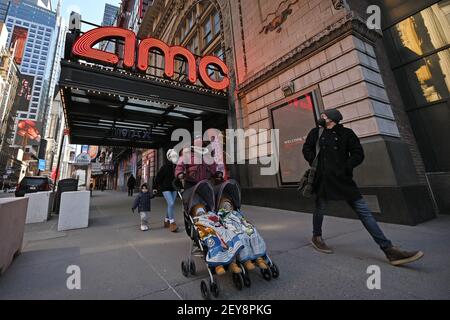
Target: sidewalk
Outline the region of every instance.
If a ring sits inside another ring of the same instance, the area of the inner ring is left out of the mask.
[[[182,277],[180,264],[187,254],[190,242],[184,230],[180,201],[177,205],[177,218],[181,231],[173,235],[163,228],[163,221],[165,202],[161,197],[153,201],[150,222],[151,231],[144,233],[138,230],[139,219],[137,214],[131,214],[131,200],[124,193],[95,191],[92,199],[90,228],[60,233],[56,231],[57,218],[43,224],[27,226],[23,252],[0,280],[0,299],[201,299],[200,282],[207,274],[202,260],[196,260],[198,276],[189,278]],[[281,274],[279,279],[266,282],[257,271],[251,275],[252,287],[239,292],[232,285],[231,276],[225,275],[220,279],[222,299],[450,299],[450,216],[444,216],[416,227],[381,224],[387,236],[404,248],[419,248],[425,252],[424,259],[405,267],[397,268],[389,265],[380,251],[364,229],[359,221],[329,217],[325,219],[324,230],[328,244],[336,249],[335,255],[324,255],[313,250],[309,244],[311,233],[311,215],[265,208],[244,206],[243,210],[254,223],[267,242],[272,259],[278,264]],[[76,265],[81,268],[82,290],[69,291],[66,286],[67,277],[66,270],[69,265]],[[368,290],[366,284],[369,275],[365,272],[370,265],[378,265],[381,269],[381,290]]]

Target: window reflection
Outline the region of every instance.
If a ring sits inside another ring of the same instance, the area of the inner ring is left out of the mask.
[[[400,57],[403,62],[406,62],[445,46],[449,44],[450,36],[450,1],[446,0],[438,3],[421,11],[417,14],[402,21],[395,26],[391,30],[396,47],[400,54]]]
[[[450,51],[448,48],[450,37],[450,0],[441,1],[402,21],[390,29],[395,48],[399,57],[400,66],[405,74],[408,81],[409,88],[416,101],[418,106],[448,98],[450,89]]]
[[[444,50],[440,52],[427,57],[409,65],[405,68],[407,74],[409,85],[419,105],[437,101],[448,98],[450,89],[450,50]]]

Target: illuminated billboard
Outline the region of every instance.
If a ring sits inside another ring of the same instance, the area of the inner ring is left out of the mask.
[[[34,83],[34,77],[27,75],[19,75],[19,83],[17,88],[16,95],[14,103],[14,110],[21,111],[28,111],[32,96],[33,87]]]

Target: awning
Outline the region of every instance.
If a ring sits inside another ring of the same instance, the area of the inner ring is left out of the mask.
[[[157,148],[170,144],[172,131],[178,128],[185,128],[192,131],[195,120],[202,120],[204,129],[211,128],[224,129],[227,125],[228,101],[226,92],[219,92],[201,87],[139,73],[133,73],[125,70],[88,63],[62,60],[59,86],[67,123],[66,124],[70,131],[70,143],[79,144],[149,148]]]

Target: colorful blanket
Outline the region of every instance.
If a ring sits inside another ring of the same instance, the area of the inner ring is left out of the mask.
[[[237,257],[239,261],[243,262],[243,263],[249,260],[253,260],[266,255],[267,248],[264,240],[253,225],[249,223],[240,211],[227,211],[222,209],[219,212],[223,226],[225,227],[239,237],[244,246],[242,250],[240,250]]]
[[[221,265],[227,265],[234,261],[236,255],[245,247],[241,239],[240,235],[228,229],[222,225],[218,216],[214,212],[209,212],[194,218],[194,222],[199,231],[200,240],[208,247],[208,252],[206,257],[206,261],[210,267],[215,267]]]

